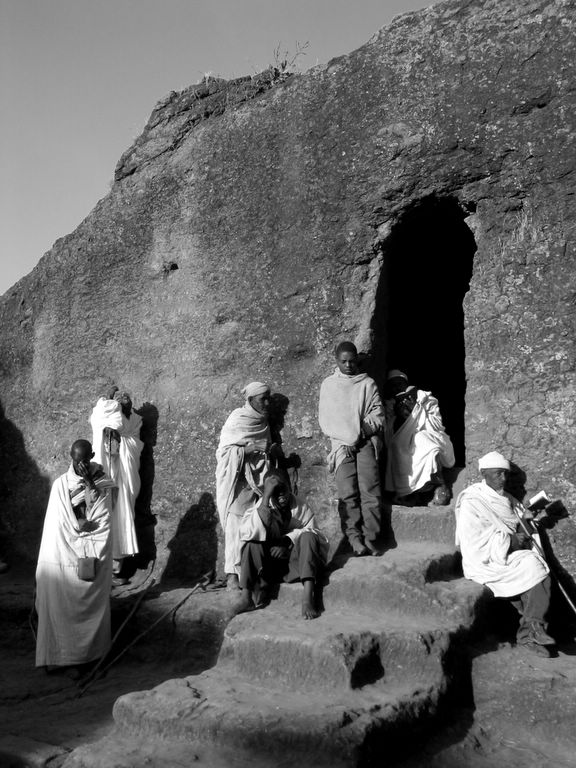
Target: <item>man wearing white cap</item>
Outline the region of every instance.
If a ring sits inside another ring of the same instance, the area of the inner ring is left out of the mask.
[[[421,501],[420,494],[430,493],[432,505],[443,505],[449,502],[450,494],[442,473],[443,469],[453,467],[455,459],[452,443],[444,428],[437,399],[431,393],[409,385],[408,377],[401,371],[394,369],[389,372],[386,388],[388,397],[385,402],[386,422],[385,437],[387,449],[387,459],[385,481],[386,490],[394,493],[397,501],[401,502],[411,496],[410,503],[426,503],[428,499]],[[411,495],[418,494],[418,498]]]
[[[268,450],[270,446],[270,432],[268,422],[268,413],[270,401],[270,386],[261,382],[251,382],[242,391],[246,399],[243,406],[232,411],[222,429],[216,456],[217,460],[216,477],[216,503],[225,539],[225,569],[228,589],[239,589],[241,553],[240,526],[244,512],[260,498],[263,479],[268,467]]]
[[[550,600],[550,580],[548,565],[535,550],[530,549],[529,536],[520,532],[519,520],[527,511],[522,504],[504,489],[511,464],[500,453],[492,451],[481,458],[478,463],[483,480],[470,486],[459,495],[456,505],[456,542],[461,548],[464,576],[489,587],[496,597],[509,598],[521,615],[520,624],[517,634],[517,643],[541,655],[549,656],[546,646],[554,644],[554,640],[547,634],[545,619]]]

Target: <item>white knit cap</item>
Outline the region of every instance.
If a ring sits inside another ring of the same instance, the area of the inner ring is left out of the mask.
[[[266,384],[261,382],[252,382],[248,384],[241,390],[247,399],[270,391],[270,387]]]
[[[510,463],[503,455],[496,451],[492,451],[480,458],[478,462],[478,466],[480,470],[487,469],[501,469],[510,470]]]
[[[388,374],[387,378],[388,380],[394,378],[402,378],[406,380],[408,380],[408,378],[406,374],[401,371],[397,369],[392,369]]]

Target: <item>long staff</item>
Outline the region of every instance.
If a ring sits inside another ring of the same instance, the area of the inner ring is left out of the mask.
[[[128,622],[130,620],[137,610],[144,597],[152,586],[156,583],[154,578],[143,591],[141,591],[128,614],[125,618],[113,637],[106,651],[95,666],[88,675],[82,682],[84,689],[92,682],[101,668],[106,658],[114,646],[117,639]]]
[[[531,532],[523,518],[515,509],[517,517],[524,532],[528,535],[532,542],[532,544],[537,553],[541,556],[545,563],[547,562],[545,554],[540,544],[535,535],[536,532]],[[573,612],[576,616],[576,606],[563,586],[557,574],[553,574],[557,584]],[[553,573],[551,568],[550,570],[551,574]]]
[[[174,606],[170,608],[166,611],[147,628],[143,631],[127,645],[105,666],[101,670],[101,675],[104,675],[112,665],[116,663],[127,651],[143,637],[151,631],[154,627],[171,614],[174,614],[194,593],[200,589],[205,590],[212,576],[212,570],[204,575],[201,579],[190,591],[187,595]],[[97,667],[90,676],[79,692],[78,697],[81,697],[96,679],[96,673]],[[119,629],[115,637],[119,634]]]

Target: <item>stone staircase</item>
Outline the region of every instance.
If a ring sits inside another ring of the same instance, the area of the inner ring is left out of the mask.
[[[168,681],[151,690],[124,695],[114,705],[115,734],[103,742],[74,751],[66,762],[64,768],[135,768],[139,766],[181,766],[199,762],[211,766],[294,766],[308,767],[390,765],[437,727],[442,709],[465,674],[458,654],[488,597],[483,589],[461,577],[460,558],[453,545],[453,509],[393,508],[393,524],[399,546],[379,558],[351,559],[331,574],[323,593],[324,614],[312,622],[300,617],[301,584],[282,585],[277,599],[266,609],[236,616],[227,626],[217,665],[199,675]]]

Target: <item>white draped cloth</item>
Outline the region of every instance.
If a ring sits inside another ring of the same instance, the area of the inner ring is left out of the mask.
[[[117,484],[118,489],[113,518],[113,555],[116,560],[139,552],[134,521],[135,502],[141,487],[139,471],[141,453],[144,445],[140,438],[142,418],[132,410],[129,417],[124,415],[119,402],[100,397],[93,410],[90,420],[93,433],[93,448],[96,460],[103,465],[104,469]],[[104,428],[116,429],[121,437],[118,456],[111,456],[104,450],[103,433]]]
[[[316,526],[314,515],[310,507],[296,496],[292,495],[290,508],[291,516],[287,527],[283,521],[280,512],[271,507],[270,523],[268,529],[264,525],[258,511],[258,504],[251,505],[244,513],[240,528],[240,537],[242,544],[249,541],[263,542],[280,538],[284,536],[288,537],[294,545],[303,532],[312,532],[319,539],[321,556],[326,561],[329,548],[329,542],[327,538]]]
[[[263,542],[269,539],[278,539],[286,535],[294,544],[304,531],[312,532],[318,536],[327,553],[329,544],[328,540],[316,525],[314,515],[309,505],[292,494],[290,506],[291,517],[286,530],[286,526],[282,519],[281,513],[273,508],[270,509],[270,524],[266,529],[258,512],[258,504],[251,505],[244,513],[241,526],[241,538],[242,542],[252,541]]]
[[[456,544],[461,548],[463,569],[465,577],[489,587],[497,597],[511,597],[521,594],[542,581],[549,571],[546,561],[534,550],[520,550],[509,552],[511,534],[515,533],[519,516],[525,512],[524,506],[508,493],[499,494],[483,481],[472,485],[463,491],[458,497],[455,509],[456,519]]]
[[[97,483],[101,495],[91,507],[87,505],[86,518],[97,525],[93,532],[81,532],[72,507],[72,495],[77,503],[83,496],[82,481],[71,465],[68,472],[57,478],[52,487],[45,518],[36,574],[36,608],[38,615],[38,631],[36,649],[36,666],[62,666],[80,664],[98,659],[107,651],[110,640],[110,594],[112,574],[111,530],[111,482],[107,477]],[[85,556],[98,558],[95,581],[83,581],[77,576],[78,559]],[[98,469],[98,465],[91,463],[91,471]]]
[[[330,438],[331,447],[328,459],[329,470],[334,473],[347,454],[346,448],[354,445],[365,435],[371,437],[380,431],[384,423],[384,413],[377,387],[373,379],[364,373],[350,376],[342,373],[337,367],[334,373],[323,380],[320,390],[319,409],[319,423],[323,433]]]
[[[395,492],[399,496],[406,496],[424,487],[442,467],[453,467],[455,460],[453,447],[449,437],[444,429],[437,399],[429,392],[418,390],[416,403],[411,413],[398,430],[394,431],[394,415],[391,411],[388,416],[386,432],[386,441],[388,452],[385,481],[386,490]]]
[[[248,443],[261,443],[263,452],[271,439],[267,417],[254,409],[247,401],[243,406],[232,411],[222,429],[218,448],[216,454],[217,461],[216,476],[216,502],[220,521],[225,537],[225,570],[226,574],[240,573],[239,565],[241,544],[240,539],[240,523],[245,510],[260,494],[264,476],[268,468],[267,456],[262,452],[247,456],[244,449]]]
[[[97,402],[90,416],[90,422],[92,430],[92,446],[94,453],[94,460],[102,466],[105,473],[111,478],[116,481],[118,472],[118,462],[105,450],[104,439],[104,428],[114,429],[119,432],[122,426],[122,413],[120,403],[116,400],[100,397]]]

